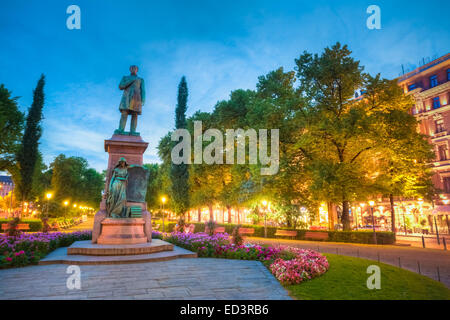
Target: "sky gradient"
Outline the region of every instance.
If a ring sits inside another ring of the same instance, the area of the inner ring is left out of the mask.
[[[91,166],[100,171],[106,168],[107,158],[103,145],[104,139],[110,138],[119,121],[119,105],[122,93],[117,87],[121,77],[129,73],[128,68],[132,63],[139,66],[139,75],[145,79],[147,96],[142,115],[138,121],[138,130],[143,138],[150,143],[144,157],[144,163],[159,162],[156,147],[160,138],[173,128],[177,89],[181,76],[186,75],[189,90],[188,116],[198,110],[211,111],[216,102],[228,98],[231,91],[239,88],[254,89],[258,77],[282,66],[287,70],[293,69],[294,61],[304,50],[317,53],[339,41],[349,46],[355,56],[370,74],[378,73],[387,78],[397,77],[401,71],[401,65],[412,69],[424,57],[442,56],[450,51],[450,20],[448,16],[450,1],[320,1],[257,0],[233,1],[154,1],[58,0],[54,1],[3,1],[0,5],[0,81],[17,97],[22,111],[27,110],[32,101],[32,92],[41,73],[46,75],[43,135],[40,148],[48,165],[59,153],[86,158]],[[81,8],[81,30],[67,30],[66,25],[66,9],[73,3]],[[367,6],[377,4],[381,10],[381,30],[369,30],[366,26]]]

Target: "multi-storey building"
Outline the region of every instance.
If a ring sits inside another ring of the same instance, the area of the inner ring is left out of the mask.
[[[444,217],[448,224],[448,214],[450,214],[450,171],[450,73],[450,53],[447,54],[424,65],[404,75],[399,78],[399,84],[403,89],[405,93],[413,95],[416,102],[411,111],[416,117],[419,122],[419,131],[428,136],[434,148],[435,154],[435,160],[433,163],[434,174],[432,178],[433,184],[439,191],[439,195],[434,202],[435,208],[432,213],[437,216],[442,223],[447,224],[443,221]]]
[[[11,176],[0,176],[0,197],[4,197],[8,195],[14,188],[14,184],[11,178]]]

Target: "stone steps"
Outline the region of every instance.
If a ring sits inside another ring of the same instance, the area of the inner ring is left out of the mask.
[[[171,260],[181,258],[197,258],[197,253],[175,246],[167,242],[157,239],[153,239],[152,243],[146,246],[145,244],[127,245],[103,245],[91,244],[91,241],[77,241],[68,248],[59,248],[49,254],[43,259],[39,261],[39,265],[63,264],[76,265],[102,265],[119,264],[136,263],[155,262]],[[93,255],[94,252],[99,252],[101,255]],[[89,253],[87,254],[78,254],[81,252]],[[71,254],[67,254],[70,249]],[[139,254],[136,252],[144,252]],[[158,250],[152,252],[151,250]]]

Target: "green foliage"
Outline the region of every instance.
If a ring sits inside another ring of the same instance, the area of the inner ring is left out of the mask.
[[[20,223],[27,224],[29,225],[30,230],[26,230],[29,232],[37,232],[42,231],[43,227],[42,221],[39,219],[22,219],[21,218]],[[11,221],[11,219],[0,219],[0,225],[6,223],[10,223]]]
[[[406,96],[396,82],[367,74],[346,45],[336,43],[319,54],[303,53],[296,61],[296,72],[279,68],[259,78],[255,90],[234,90],[228,99],[217,103],[212,112],[195,112],[186,122],[187,129],[193,136],[194,121],[202,121],[203,131],[214,128],[224,132],[228,129],[279,129],[279,173],[265,177],[261,173],[262,163],[249,164],[249,151],[246,147],[244,164],[236,164],[236,152],[234,164],[226,164],[225,150],[222,164],[192,164],[187,168],[182,167],[183,177],[189,176],[189,183],[172,185],[169,198],[180,200],[179,194],[189,189],[189,208],[212,207],[218,205],[227,210],[234,208],[251,207],[255,224],[263,218],[258,206],[264,198],[272,204],[271,219],[284,227],[306,227],[304,220],[308,221],[318,214],[320,202],[340,204],[342,209],[341,219],[345,230],[350,230],[349,208],[352,201],[364,201],[377,195],[388,195],[430,198],[434,192],[430,178],[432,173],[429,164],[433,156],[430,145],[422,134],[416,132],[417,120],[408,112],[413,103],[411,96]],[[169,176],[171,142],[169,133],[160,142],[158,149],[165,169],[161,171],[163,176]],[[363,90],[364,94],[356,100],[354,96],[355,90]],[[203,140],[203,148],[211,143]],[[238,143],[236,138],[233,143],[236,150]],[[172,209],[177,212],[175,204],[171,203]]]
[[[10,170],[15,164],[15,154],[17,153],[22,137],[22,132],[24,119],[24,115],[19,109],[17,103],[17,97],[11,97],[11,92],[5,88],[3,84],[0,84],[0,130],[1,134],[0,143],[0,171]]]
[[[51,188],[54,193],[54,200],[57,211],[61,212],[65,209],[62,206],[62,202],[69,199],[71,203],[75,202],[96,207],[101,200],[101,194],[104,184],[104,176],[93,169],[88,167],[88,162],[84,158],[78,157],[67,157],[62,154],[57,156],[50,166],[52,171],[51,184]]]
[[[233,228],[232,235],[232,239],[231,241],[234,245],[239,246],[243,244],[244,243],[244,239],[243,238],[239,232],[240,225],[237,225],[237,226]]]
[[[205,223],[205,229],[209,235],[214,235],[214,232],[217,227],[217,223],[213,220],[210,220]]]
[[[282,228],[267,226],[267,238],[283,238],[299,240],[306,240],[305,235],[306,232],[324,232],[328,233],[328,241],[333,242],[361,243],[364,244],[374,244],[372,231],[323,231],[302,229]],[[395,244],[395,234],[391,232],[380,232],[376,231],[377,239],[377,244]],[[244,224],[239,226],[245,228],[254,228],[254,237],[264,237],[264,226],[258,225],[250,225]],[[293,238],[291,237],[279,237],[274,235],[278,229],[293,231],[297,231],[297,236]],[[233,230],[239,225],[235,224],[222,224],[218,223],[216,227],[225,227],[225,232],[231,235],[233,234]],[[205,232],[205,223],[191,222],[195,227],[194,232]],[[172,232],[176,224],[175,222],[166,222],[165,228],[166,232]],[[163,222],[159,220],[154,222],[162,225]],[[160,228],[162,231],[162,226]]]
[[[39,140],[42,134],[42,129],[40,123],[43,117],[42,112],[44,104],[44,92],[45,78],[42,74],[33,93],[33,101],[27,116],[25,130],[20,148],[17,153],[16,158],[18,163],[19,177],[18,181],[15,182],[19,192],[21,200],[26,201],[31,200],[33,181],[35,173],[36,163],[39,156],[38,146],[39,144]]]
[[[171,163],[170,175],[172,195],[172,206],[174,211],[179,215],[184,214],[189,208],[189,175],[188,166],[186,163],[178,164]],[[175,113],[175,125],[176,129],[186,129],[186,116],[188,91],[185,77],[183,76],[178,87],[178,101]]]

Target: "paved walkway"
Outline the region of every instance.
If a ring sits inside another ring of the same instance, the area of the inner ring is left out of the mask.
[[[425,248],[439,249],[444,250],[445,248],[443,239],[445,238],[446,242],[447,250],[450,250],[450,237],[447,233],[443,235],[439,235],[439,244],[437,241],[436,235],[432,236],[433,235],[428,235],[424,236]],[[406,236],[402,235],[396,235],[396,244],[407,244],[411,246],[416,247],[423,248],[422,237],[420,236],[412,236],[410,235]]]
[[[262,300],[291,299],[287,292],[262,264],[256,261],[249,261],[202,258],[188,258],[169,261],[133,264],[81,266],[81,289],[68,290],[66,286],[67,279],[71,275],[66,273],[68,265],[29,266],[29,267],[0,270],[0,299],[173,299],[238,299]]]
[[[286,245],[315,250],[324,253],[329,253],[364,258],[378,261],[406,269],[418,273],[420,264],[420,274],[421,274],[440,281],[450,288],[450,252],[437,249],[427,249],[412,247],[407,247],[388,245],[373,245],[355,244],[331,242],[307,241],[292,240],[272,239],[258,238],[247,238],[247,241],[252,243],[269,244],[275,246]]]

